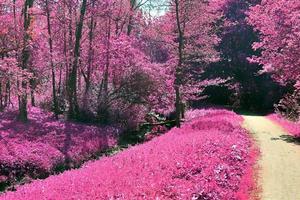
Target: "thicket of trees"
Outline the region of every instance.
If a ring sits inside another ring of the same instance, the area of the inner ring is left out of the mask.
[[[287,117],[294,120],[299,120],[300,113],[299,104],[300,106],[299,97],[299,85],[300,44],[299,35],[300,37],[300,2],[296,0],[290,0],[286,1],[282,0],[277,1],[263,0],[260,4],[251,8],[248,14],[249,16],[248,21],[255,29],[259,34],[259,40],[253,44],[253,49],[261,52],[261,54],[257,56],[253,56],[250,60],[252,62],[261,64],[263,68],[260,73],[267,73],[271,75],[273,79],[282,85],[289,86],[291,94],[287,94],[280,102],[278,106],[276,106],[278,111]]]
[[[254,6],[260,4],[261,0],[229,0],[224,9],[224,16],[227,22],[226,26],[223,26],[219,33],[220,39],[221,40],[217,48],[221,55],[221,59],[217,62],[212,64],[206,71],[204,77],[213,77],[217,76],[226,77],[232,77],[231,83],[230,87],[219,86],[207,88],[204,93],[211,97],[206,100],[212,103],[232,106],[236,109],[261,113],[270,112],[273,110],[273,104],[278,102],[281,97],[287,90],[287,88],[280,85],[274,81],[268,73],[258,73],[262,70],[262,66],[258,63],[249,62],[249,58],[260,55],[260,51],[255,51],[252,47],[253,43],[259,41],[259,34],[247,20],[249,9]]]
[[[69,119],[96,121],[103,123],[120,122],[126,123],[143,121],[145,114],[152,111],[164,114],[176,111],[176,124],[180,127],[180,120],[184,115],[185,106],[191,101],[204,98],[206,94],[215,96],[217,90],[204,90],[209,86],[221,85],[229,90],[222,95],[227,103],[249,108],[255,106],[258,110],[272,105],[280,95],[279,86],[272,82],[269,75],[258,75],[262,65],[265,72],[271,72],[273,78],[283,84],[291,82],[298,88],[299,44],[299,3],[295,0],[284,1],[234,0],[212,0],[208,1],[188,0],[153,1],[149,0],[83,0],[79,1],[71,0],[56,1],[52,0],[0,0],[0,110],[13,105],[19,106],[19,120],[27,121],[28,98],[32,106],[38,105],[53,111],[56,117],[64,112]],[[150,15],[145,8],[164,7],[165,15],[156,18]],[[268,98],[262,105],[259,101],[267,94]],[[254,42],[254,49],[261,49],[257,53],[251,47]]]
[[[12,1],[2,0],[1,5],[1,66],[1,105],[2,109],[17,102],[19,106],[19,120],[27,121],[27,98],[29,97],[32,106],[40,105],[52,110],[56,116],[63,112],[71,119],[96,119],[104,123],[124,119],[133,118],[140,121],[146,112],[153,111],[168,113],[175,109],[177,114],[177,125],[180,126],[180,119],[183,115],[183,105],[188,97],[197,96],[203,87],[209,84],[218,84],[221,80],[206,81],[204,84],[193,82],[206,64],[217,59],[217,53],[214,49],[217,39],[214,29],[213,23],[221,17],[222,12],[209,2],[195,1],[181,1],[177,0],[166,2],[168,10],[165,16],[153,20],[143,11],[142,7],[152,5],[151,1],[145,0],[141,1],[129,0],[100,1],[92,0],[74,1],[70,0],[62,1],[43,0],[19,1]],[[197,62],[200,66],[196,67],[192,62]]]

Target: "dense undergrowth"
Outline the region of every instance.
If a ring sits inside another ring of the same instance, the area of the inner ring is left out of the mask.
[[[137,145],[114,156],[102,158],[98,161],[90,162],[78,170],[72,170],[56,176],[52,176],[44,180],[39,180],[27,185],[19,187],[16,192],[9,192],[0,196],[0,200],[33,199],[53,199],[57,200],[64,199],[168,199],[237,199],[241,200],[248,199],[253,185],[252,169],[256,155],[251,139],[245,130],[241,128],[242,118],[231,112],[223,110],[190,111],[187,117],[188,121],[180,129],[175,128],[163,135],[141,145]]]
[[[32,179],[39,178],[45,178],[51,174],[58,173],[64,170],[80,166],[84,162],[96,156],[109,148],[114,147],[117,143],[117,139],[120,129],[113,127],[103,127],[91,126],[63,121],[58,121],[54,119],[52,115],[37,108],[31,107],[29,113],[29,122],[25,124],[15,120],[16,112],[7,112],[1,113],[0,118],[0,191],[9,186],[13,188],[15,184],[19,184],[23,182],[28,182]]]

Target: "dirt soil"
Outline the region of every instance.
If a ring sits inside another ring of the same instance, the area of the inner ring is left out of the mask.
[[[261,152],[261,156],[258,163],[259,167],[258,174],[258,185],[261,189],[261,193],[259,196],[261,200],[300,200],[300,142],[295,139],[287,133],[279,126],[266,118],[261,116],[243,116],[245,120],[244,127],[253,133]]]

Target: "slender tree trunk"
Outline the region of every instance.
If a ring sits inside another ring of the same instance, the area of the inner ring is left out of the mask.
[[[92,68],[93,62],[94,51],[93,48],[93,41],[94,33],[95,23],[94,18],[92,13],[90,24],[89,37],[89,51],[88,60],[87,77],[85,90],[85,94],[88,94],[90,87],[90,81]],[[93,1],[92,7],[94,7],[94,2],[96,1]]]
[[[77,79],[77,90],[81,91],[82,87],[82,83],[81,85],[82,81],[81,80],[82,76],[78,76]],[[78,65],[78,66],[82,66],[82,62],[81,58],[79,58]]]
[[[86,110],[87,108],[87,101],[91,84],[91,76],[93,64],[94,55],[93,44],[94,33],[95,23],[93,13],[91,13],[91,20],[89,26],[89,47],[87,71],[85,78],[84,77],[85,83],[85,88],[83,100],[83,106]],[[95,1],[93,0],[92,3],[92,8],[94,8]]]
[[[60,70],[59,91],[59,96],[67,95],[68,76],[69,76],[68,72],[69,70],[69,66],[68,47],[68,35],[67,37],[68,32],[68,28],[70,28],[70,25],[67,25],[66,10],[66,2],[67,1],[63,0],[63,21],[65,22],[63,25],[63,46],[64,62],[64,66],[62,63]],[[62,75],[63,73],[65,74],[63,82],[62,81]],[[61,71],[63,71],[64,68],[64,72]],[[69,11],[70,13],[70,10]],[[71,14],[70,15],[71,17]]]
[[[13,0],[13,8],[14,24],[14,31],[18,32],[17,27],[16,11],[16,0]],[[20,93],[20,81],[18,75],[17,78],[17,82],[16,80],[17,84],[18,98],[18,106],[20,110],[21,107],[20,105],[21,101],[21,97],[19,91]],[[14,45],[19,46],[17,42],[17,36],[15,35],[14,37],[16,44]],[[18,60],[18,56],[16,54],[16,60]]]
[[[13,105],[11,101],[11,86],[10,79],[7,84],[8,98],[8,106],[11,105]]]
[[[35,80],[34,79],[30,79],[29,84],[30,82],[30,94],[31,102],[31,106],[35,107],[35,93],[34,95],[35,87]]]
[[[86,10],[86,8],[87,0],[83,0],[82,3],[80,11],[80,17],[76,27],[75,37],[74,58],[74,59],[71,71],[69,75],[68,84],[68,90],[69,110],[69,118],[72,119],[78,118],[79,110],[77,99],[77,77],[78,65],[80,54],[80,42],[82,35],[83,23]]]
[[[180,128],[182,107],[180,92],[181,81],[182,77],[182,68],[183,58],[184,38],[180,20],[179,0],[175,0],[176,14],[176,19],[178,35],[178,64],[175,71],[175,84],[174,86],[176,98],[175,106],[176,108],[176,126]]]
[[[9,104],[9,98],[8,100],[9,94],[9,80],[7,80],[5,88],[4,104],[4,107],[7,107]]]
[[[25,0],[24,7],[24,33],[23,44],[22,59],[22,63],[21,67],[23,71],[24,70],[28,68],[29,61],[30,57],[30,51],[29,44],[31,37],[30,39],[30,35],[28,32],[29,29],[31,24],[31,16],[29,13],[29,9],[32,8],[33,4],[33,0]],[[18,119],[24,122],[26,122],[28,118],[27,117],[27,86],[28,84],[26,80],[22,80],[22,92],[19,99],[19,114]]]
[[[46,5],[46,9],[47,21],[48,39],[49,47],[50,57],[50,61],[52,77],[52,93],[53,103],[54,113],[57,120],[58,118],[58,106],[56,90],[55,70],[53,59],[53,47],[52,34],[50,18],[50,13],[48,0],[45,1]]]
[[[110,47],[111,31],[111,19],[109,16],[108,22],[107,39],[107,43],[106,48],[107,46],[106,53],[106,66],[104,75],[103,90],[104,91],[103,94],[104,102],[107,102],[108,92],[108,80],[110,64]]]
[[[31,106],[35,107],[35,98],[34,89],[32,88],[31,87],[30,92]]]
[[[0,80],[0,111],[2,111],[4,107],[3,102],[3,98],[2,87],[2,83]]]
[[[181,103],[181,118],[184,119],[185,117],[185,105],[182,101]]]
[[[107,123],[108,121],[109,116],[108,105],[108,80],[109,76],[110,60],[110,51],[111,27],[111,18],[109,15],[107,26],[107,35],[106,54],[106,64],[103,79],[103,90],[102,95],[99,96],[101,97],[99,113],[101,117],[100,118],[101,122],[103,123]],[[101,90],[102,92],[102,89]]]
[[[133,22],[134,24],[133,19],[134,11],[137,1],[138,0],[129,0],[130,2],[130,12],[128,24],[127,29],[127,33],[128,37],[130,35],[133,28]]]
[[[58,90],[58,94],[61,95],[62,91],[62,73],[63,65],[62,64],[60,65],[59,76]]]
[[[73,31],[72,22],[73,24],[72,8],[69,4],[68,11],[69,18],[68,29],[68,38],[67,35],[66,31],[65,33],[65,40],[66,38],[64,45],[65,45],[66,61],[66,77],[65,75],[66,80],[65,89],[66,89],[66,93],[68,93],[68,85],[69,78],[71,71],[72,63],[72,59],[73,55],[71,53],[73,48]]]

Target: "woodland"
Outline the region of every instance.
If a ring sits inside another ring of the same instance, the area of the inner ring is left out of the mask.
[[[282,194],[300,195],[295,184],[287,190],[273,188],[275,197],[268,196],[264,171],[276,167],[275,162],[258,165],[265,155],[273,153],[262,145],[264,140],[284,143],[282,150],[291,148],[300,155],[300,0],[47,0],[0,0],[0,200],[25,200],[108,199],[171,199],[218,200],[277,199]],[[269,138],[259,137],[268,132],[275,132],[258,123],[262,117],[283,134]],[[282,163],[299,163],[300,158],[287,156],[278,152]],[[283,181],[290,182],[289,175],[281,170]],[[275,143],[270,143],[270,148],[277,148]]]

